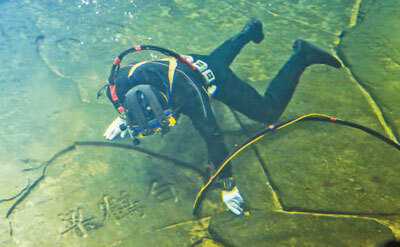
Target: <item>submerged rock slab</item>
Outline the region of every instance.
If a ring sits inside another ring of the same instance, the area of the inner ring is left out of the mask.
[[[360,84],[369,92],[386,119],[389,125],[397,136],[400,134],[400,121],[398,117],[400,113],[400,103],[399,99],[400,85],[400,32],[398,26],[400,22],[400,1],[374,1],[362,9],[366,9],[360,19],[357,25],[345,32],[339,46],[339,52],[344,61]]]
[[[211,237],[208,232],[207,229],[210,220],[208,216],[207,218],[202,219],[198,220],[193,220],[185,222],[176,222],[176,224],[169,225],[164,227],[160,229],[155,229],[146,233],[139,235],[132,234],[132,235],[126,238],[119,241],[118,240],[119,246],[133,246],[137,247],[158,246],[168,247],[183,246],[194,246],[199,247],[203,246],[214,247],[221,247],[223,246],[214,241],[210,240]]]
[[[254,212],[249,216],[237,217],[224,213],[214,216],[211,221],[209,228],[212,236],[228,246],[250,246],[255,247],[260,246],[316,246],[330,246],[334,247],[349,246],[359,247],[370,246],[374,246],[378,243],[385,240],[394,239],[390,230],[384,226],[372,220],[357,218],[349,218],[329,217],[313,215],[260,212]]]
[[[398,150],[358,130],[326,123],[302,123],[266,137],[257,147],[262,151],[262,157],[271,175],[271,179],[275,184],[284,209],[302,211],[363,214],[395,214],[399,211],[400,187],[397,182],[400,172],[398,165],[400,161],[400,154]]]
[[[192,216],[191,204],[197,189],[196,184],[201,184],[201,178],[195,174],[170,164],[165,161],[157,161],[146,155],[137,154],[133,151],[101,147],[79,147],[75,150],[72,150],[59,157],[47,167],[44,179],[40,181],[10,215],[8,219],[12,224],[12,239],[17,243],[28,246],[30,245],[87,246],[101,246],[107,243],[116,242],[129,236],[138,236],[146,234],[150,234],[163,227],[191,220]],[[199,224],[194,221],[193,227]],[[187,236],[183,241],[189,241]]]

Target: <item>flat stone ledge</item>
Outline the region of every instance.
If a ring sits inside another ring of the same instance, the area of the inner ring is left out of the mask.
[[[249,216],[236,217],[228,213],[223,213],[213,216],[208,230],[214,238],[228,246],[297,246],[375,246],[383,241],[393,239],[393,235],[390,229],[373,220],[364,218],[352,217],[334,217],[306,214],[295,214],[276,212],[254,212]]]

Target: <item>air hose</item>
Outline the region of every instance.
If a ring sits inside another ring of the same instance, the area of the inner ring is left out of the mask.
[[[322,114],[314,113],[310,113],[276,125],[269,125],[268,127],[249,139],[240,146],[230,155],[223,161],[219,168],[208,180],[202,187],[198,193],[195,199],[193,207],[193,214],[196,215],[198,211],[201,201],[202,201],[207,190],[210,186],[215,180],[218,175],[227,165],[229,161],[233,159],[236,155],[252,144],[259,140],[266,135],[274,131],[279,130],[292,124],[304,121],[316,121],[329,122],[343,125],[358,129],[367,133],[383,141],[392,146],[398,150],[400,150],[400,145],[394,141],[376,131],[369,128],[356,123],[351,122],[343,120],[330,116]]]

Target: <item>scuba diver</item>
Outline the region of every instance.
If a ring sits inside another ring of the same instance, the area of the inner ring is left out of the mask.
[[[266,89],[264,95],[260,95],[255,89],[246,82],[242,80],[230,69],[230,65],[245,45],[251,41],[257,44],[264,40],[263,25],[259,20],[253,18],[248,21],[240,32],[224,42],[208,55],[189,54],[183,57],[188,61],[183,61],[173,57],[131,64],[120,68],[114,78],[115,84],[107,85],[107,96],[120,114],[109,126],[104,134],[106,139],[112,140],[119,136],[124,137],[128,131],[137,145],[138,139],[155,133],[166,133],[170,127],[174,125],[181,114],[188,116],[194,126],[203,138],[206,144],[208,153],[208,161],[217,169],[229,153],[224,141],[224,136],[218,125],[211,103],[211,98],[222,102],[251,119],[266,124],[276,123],[292,97],[301,75],[307,67],[316,64],[323,64],[337,68],[341,68],[342,64],[333,56],[304,40],[296,40],[293,44],[293,51],[290,57]],[[218,176],[218,181],[222,188],[222,200],[230,211],[236,215],[243,215],[243,206],[244,200],[237,187],[232,176],[231,166],[229,164]],[[191,70],[188,62],[196,68]],[[114,66],[120,63],[114,61]]]

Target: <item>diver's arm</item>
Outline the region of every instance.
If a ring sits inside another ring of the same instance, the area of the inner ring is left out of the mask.
[[[212,163],[218,170],[220,165],[228,155],[229,153],[225,143],[223,133],[220,129],[214,116],[211,111],[207,118],[200,112],[196,112],[191,111],[185,113],[191,120],[194,126],[198,131],[203,138],[206,143],[208,155],[208,162]],[[224,172],[221,173],[219,177],[224,178],[231,177],[231,168],[229,164],[228,164]]]
[[[205,141],[206,143],[208,154],[208,158],[210,162],[217,166],[222,163],[223,160],[227,157],[228,153],[228,151],[226,147],[224,139],[223,134],[220,130],[210,126],[206,126],[204,125],[202,126],[195,126]]]
[[[107,140],[113,140],[119,136],[122,138],[123,138],[126,136],[127,132],[126,130],[124,131],[121,130],[120,126],[122,125],[126,125],[127,123],[125,119],[122,119],[119,115],[107,128],[103,135]]]

